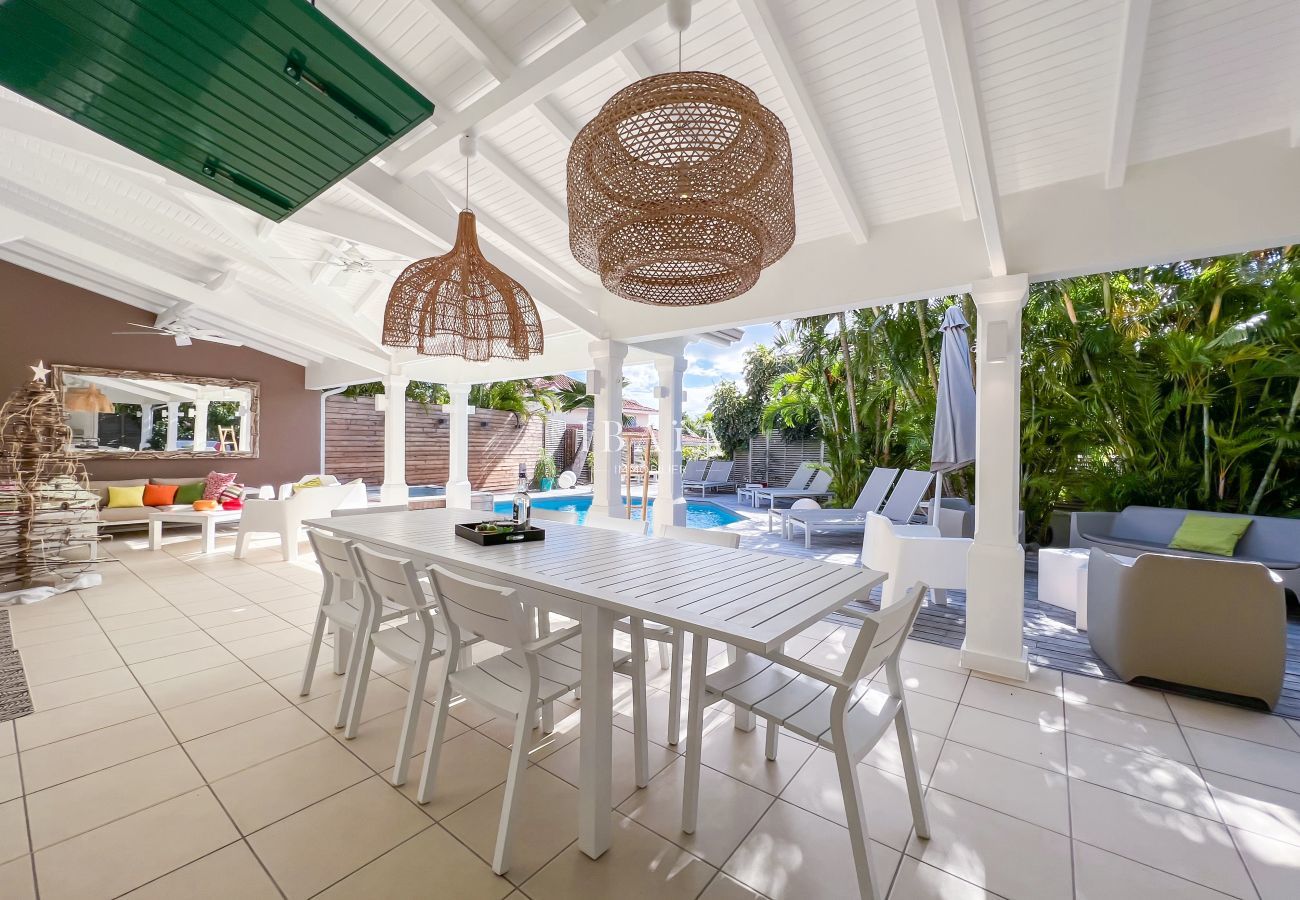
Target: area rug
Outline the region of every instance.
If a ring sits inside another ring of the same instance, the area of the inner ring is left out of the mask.
[[[5,722],[31,714],[33,710],[32,702],[20,656],[13,645],[9,610],[0,609],[0,722]]]

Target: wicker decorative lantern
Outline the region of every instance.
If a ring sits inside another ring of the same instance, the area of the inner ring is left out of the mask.
[[[540,319],[531,296],[523,286],[487,261],[479,248],[474,214],[467,208],[460,212],[455,244],[446,255],[412,262],[394,281],[385,310],[382,338],[383,346],[414,349],[420,354],[434,356],[457,356],[480,363],[494,358],[526,359],[543,351],[544,339]],[[468,204],[468,159],[474,155],[473,137],[466,136],[460,145],[467,162],[466,208]]]
[[[777,116],[761,104],[753,91],[725,75],[689,70],[646,77],[615,94],[575,138],[568,157],[567,182],[571,250],[580,264],[597,273],[608,290],[629,300],[661,305],[695,305],[719,302],[742,294],[757,283],[761,270],[782,257],[793,243],[795,228],[791,150],[787,131]]]

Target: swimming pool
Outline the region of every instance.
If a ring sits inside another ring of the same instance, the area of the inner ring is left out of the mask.
[[[687,527],[704,528],[722,527],[736,522],[743,521],[744,517],[711,502],[687,500]],[[532,499],[532,507],[561,511],[572,511],[577,513],[579,523],[583,523],[592,502],[592,497],[586,494],[572,496],[540,497]],[[494,511],[498,514],[508,515],[512,513],[512,501],[497,501],[494,505]],[[634,516],[639,518],[639,501],[634,508]],[[653,521],[653,500],[648,520]]]

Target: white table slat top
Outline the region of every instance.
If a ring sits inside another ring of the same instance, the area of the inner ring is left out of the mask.
[[[550,521],[534,523],[546,531],[546,540],[485,547],[454,535],[454,523],[482,521],[482,510],[430,509],[309,520],[306,524],[422,564],[436,563],[613,610],[620,615],[637,616],[724,641],[757,653],[771,650],[853,598],[863,599],[886,578],[884,573],[855,566],[795,559],[758,552],[653,538]]]

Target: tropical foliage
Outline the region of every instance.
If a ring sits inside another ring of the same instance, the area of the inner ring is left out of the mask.
[[[1034,284],[1024,316],[1022,387],[1023,500],[1031,533],[1038,534],[1053,507],[1067,504],[1114,510],[1133,503],[1287,515],[1300,506],[1300,248],[1287,248]],[[773,380],[719,385],[711,405],[713,425],[726,452],[733,453],[761,428],[777,427],[824,440],[836,498],[851,503],[872,466],[882,464],[928,469],[936,390],[940,323],[946,306],[961,302],[971,323],[976,318],[969,298],[950,297],[800,320],[781,330],[774,349],[751,350],[756,378],[786,366]],[[969,496],[971,471],[950,475],[946,491]]]

